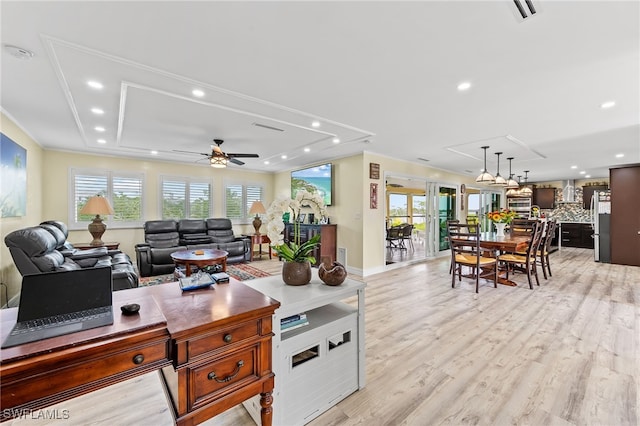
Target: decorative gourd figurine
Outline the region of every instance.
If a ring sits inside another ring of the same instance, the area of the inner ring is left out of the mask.
[[[341,263],[335,261],[331,264],[325,263],[321,263],[318,269],[318,275],[321,280],[326,284],[330,286],[335,286],[339,285],[343,283],[347,276],[347,272],[345,268]]]

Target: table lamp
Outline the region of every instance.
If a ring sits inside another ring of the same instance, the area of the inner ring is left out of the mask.
[[[255,217],[253,221],[253,225],[255,229],[255,235],[260,235],[259,231],[262,224],[261,217],[260,219],[259,214],[265,214],[266,210],[264,206],[261,201],[254,201],[249,211],[250,214],[255,214]]]
[[[103,246],[104,244],[101,238],[106,230],[106,226],[102,221],[101,215],[114,214],[114,210],[110,205],[107,199],[101,196],[95,196],[90,198],[80,211],[79,214],[96,214],[96,216],[88,226],[88,229],[93,238],[90,244],[92,246]]]

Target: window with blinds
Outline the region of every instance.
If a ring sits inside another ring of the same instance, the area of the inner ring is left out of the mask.
[[[252,184],[225,184],[225,209],[226,217],[237,223],[243,222],[247,223],[251,216],[249,213],[251,206],[255,201],[262,201],[263,193],[263,186]]]
[[[93,219],[94,215],[81,215],[80,211],[91,197],[98,195],[105,197],[113,208],[115,213],[103,219],[108,226],[125,227],[133,227],[142,225],[143,186],[144,174],[135,172],[119,172],[105,170],[101,171],[93,170],[71,169],[71,181],[73,198],[69,201],[73,204],[69,211],[68,225],[72,228],[86,227],[88,223]]]
[[[181,219],[185,218],[202,219],[209,218],[212,206],[211,191],[211,184],[209,181],[199,180],[186,177],[162,177],[161,182],[162,204],[161,208],[163,219]]]

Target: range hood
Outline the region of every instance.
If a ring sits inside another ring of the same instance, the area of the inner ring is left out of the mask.
[[[575,180],[562,180],[562,199],[561,203],[576,203],[575,198]]]

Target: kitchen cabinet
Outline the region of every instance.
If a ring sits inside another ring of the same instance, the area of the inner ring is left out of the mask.
[[[609,188],[605,185],[593,185],[589,186],[583,186],[583,209],[591,209],[591,199],[595,191],[604,191]]]
[[[553,209],[555,206],[555,188],[533,188],[533,204],[538,206],[542,209]]]
[[[566,247],[587,248],[592,249],[594,248],[593,233],[592,227],[590,223],[577,223],[563,222],[560,226],[561,247]]]
[[[299,224],[300,238],[300,244],[304,243],[318,234],[320,234],[320,245],[313,250],[312,254],[316,260],[315,266],[319,266],[327,257],[330,263],[337,260],[337,225],[333,224],[323,225]],[[285,241],[294,241],[294,223],[287,223],[285,226]]]

